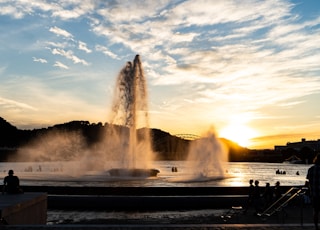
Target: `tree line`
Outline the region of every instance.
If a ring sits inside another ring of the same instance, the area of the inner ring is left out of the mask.
[[[56,132],[64,134],[64,138],[68,138],[70,133],[78,133],[81,137],[81,145],[82,145],[89,149],[105,139],[107,134],[106,130],[112,126],[117,129],[122,129],[125,127],[114,127],[115,125],[104,123],[91,123],[88,121],[72,121],[43,128],[28,130],[19,129],[0,117],[0,161],[6,161],[16,154],[19,148],[22,148],[36,142],[51,133],[55,133]],[[279,152],[270,149],[260,150],[253,150],[242,147],[231,141],[223,138],[220,138],[221,142],[228,148],[228,157],[229,161],[241,162],[242,161],[251,162],[282,162],[291,156],[295,155],[299,157],[303,160],[307,160],[311,161],[315,154],[310,150],[304,149],[299,152],[289,149],[285,151]],[[185,160],[187,157],[189,146],[192,141],[181,138],[159,129],[150,129],[152,148],[156,156],[155,160]],[[143,130],[137,130],[138,134]],[[65,159],[69,159],[67,155]]]

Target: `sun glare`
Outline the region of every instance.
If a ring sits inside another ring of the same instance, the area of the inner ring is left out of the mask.
[[[220,131],[219,136],[227,139],[237,143],[238,144],[243,147],[249,147],[251,143],[250,140],[251,139],[257,135],[257,134],[254,130],[247,126],[242,124],[232,124],[234,125],[230,125],[224,128]]]

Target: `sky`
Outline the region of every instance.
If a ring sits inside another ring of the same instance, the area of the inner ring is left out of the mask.
[[[136,54],[140,54],[148,88],[150,126],[168,132],[173,135],[180,134],[200,135],[213,127],[219,137],[224,137],[234,141],[245,147],[261,149],[298,141],[302,138],[309,140],[320,139],[320,1],[316,0],[195,0],[134,0],[112,0],[108,1],[90,0],[31,0],[0,0],[0,116],[20,129],[42,128],[75,120],[86,120],[92,123],[108,121],[116,79],[118,74],[127,61],[132,61]]]

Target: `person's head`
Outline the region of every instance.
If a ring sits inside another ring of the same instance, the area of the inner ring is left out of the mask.
[[[266,184],[266,187],[270,187],[270,183],[268,181]]]
[[[258,186],[259,185],[259,181],[257,180],[255,180],[255,185]]]
[[[8,172],[9,175],[13,175],[14,173],[14,172],[11,168]]]
[[[318,155],[314,158],[313,163],[317,165],[320,165],[320,154],[316,154]]]
[[[276,186],[280,186],[280,182],[278,180],[275,184]]]
[[[253,182],[253,179],[250,179],[249,182],[250,185],[253,184],[254,180]]]

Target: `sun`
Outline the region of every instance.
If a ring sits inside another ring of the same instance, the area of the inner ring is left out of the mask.
[[[250,140],[256,136],[257,134],[257,132],[251,128],[243,124],[231,124],[219,131],[219,136],[227,139],[237,143],[238,144],[243,147],[249,147],[251,143],[252,144]]]

